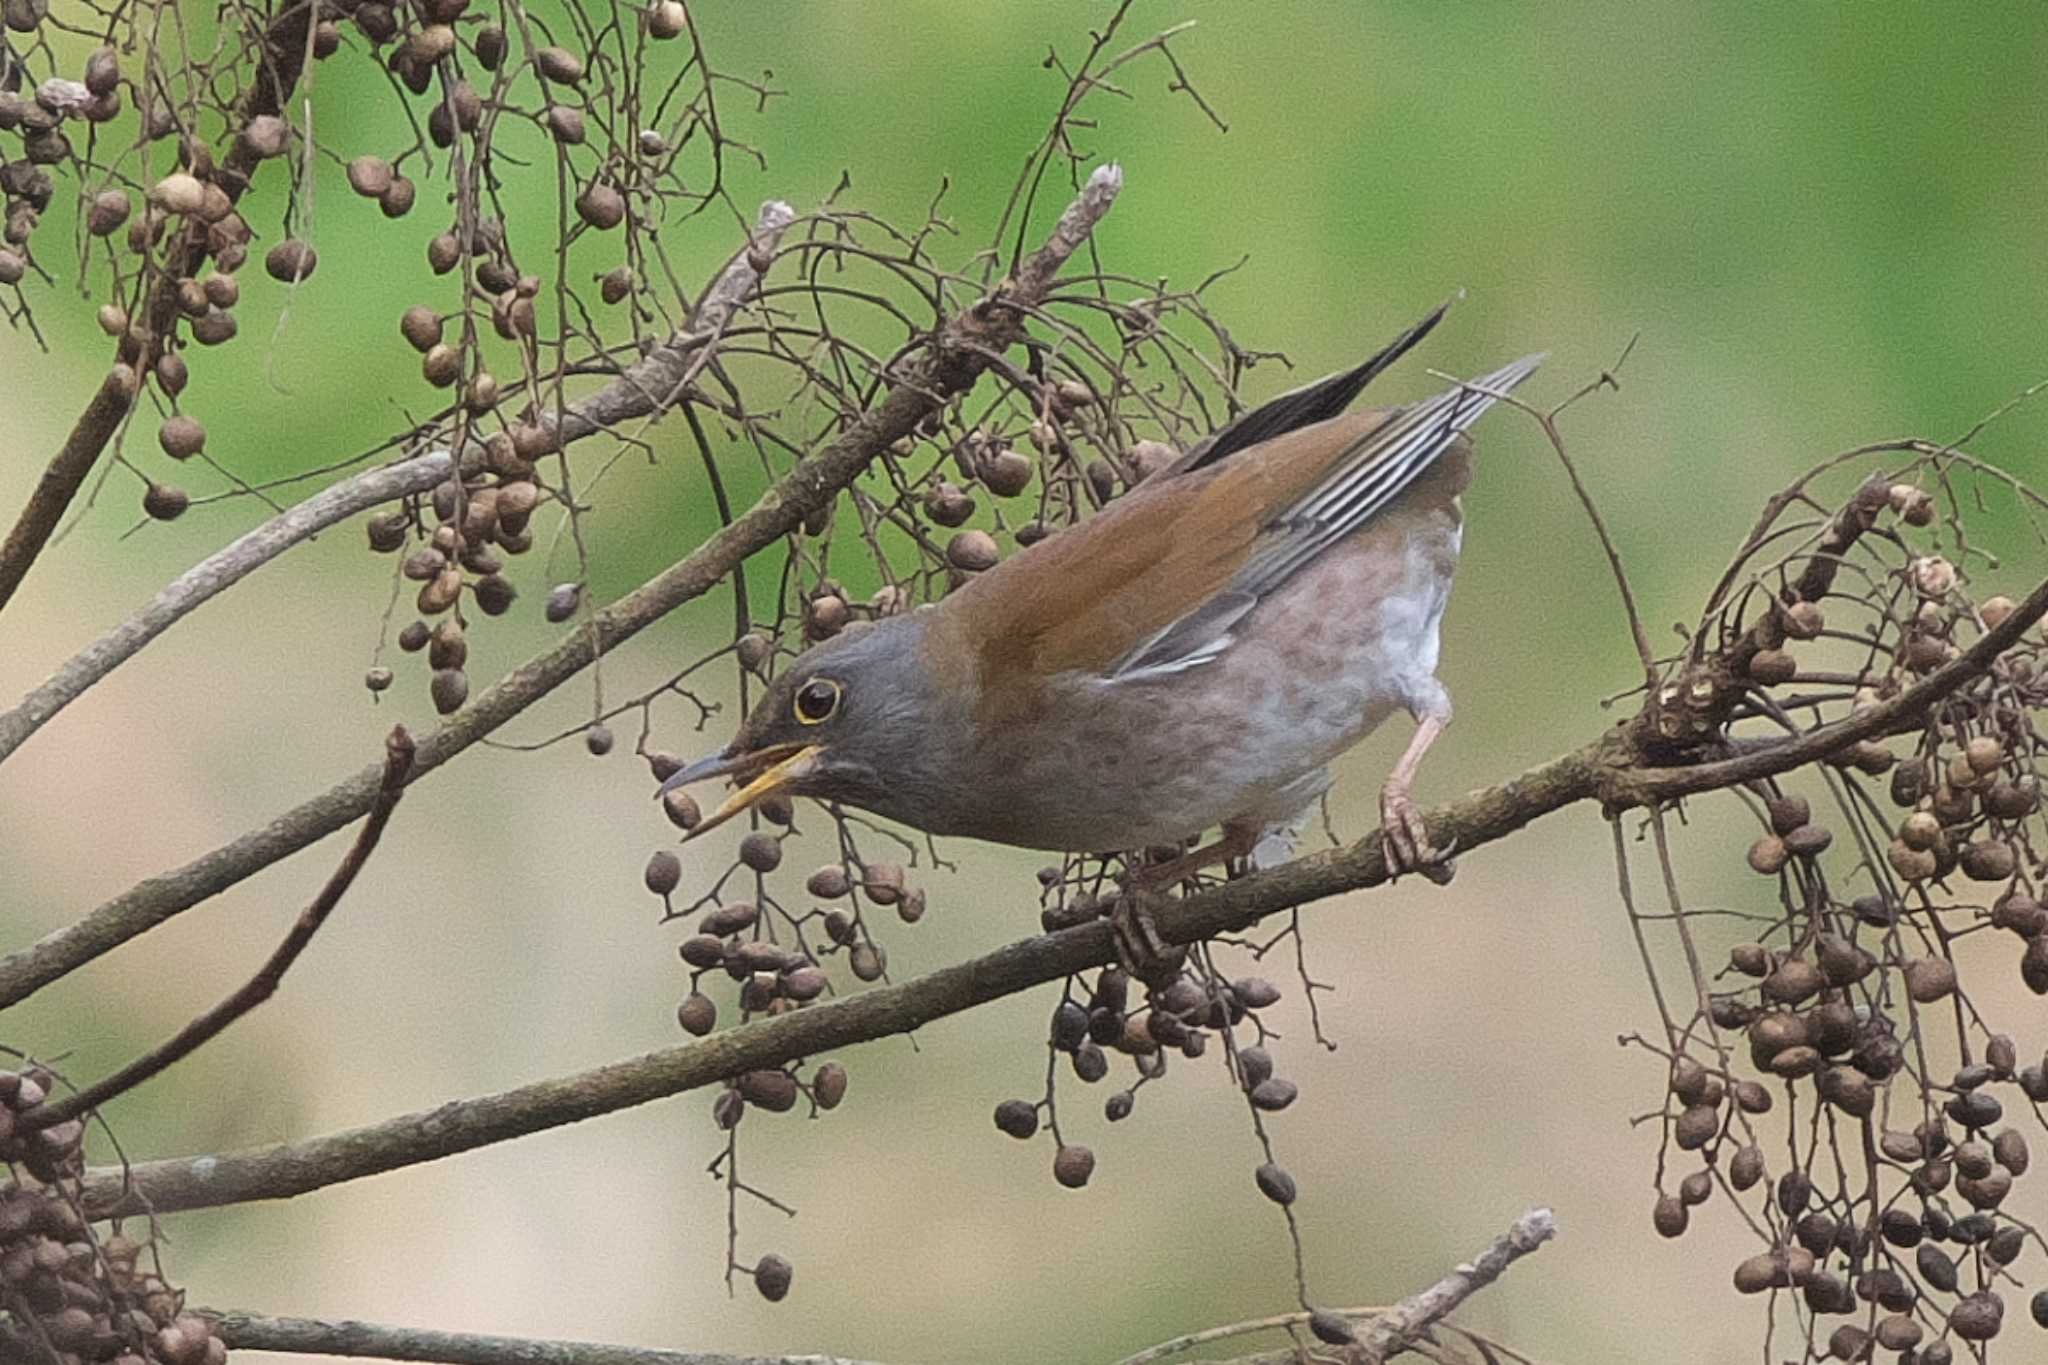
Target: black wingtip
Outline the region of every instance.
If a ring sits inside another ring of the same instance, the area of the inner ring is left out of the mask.
[[[1212,465],[1234,453],[1286,433],[1340,415],[1373,379],[1392,366],[1436,327],[1463,291],[1449,298],[1361,364],[1279,396],[1236,420],[1188,454],[1176,473]]]

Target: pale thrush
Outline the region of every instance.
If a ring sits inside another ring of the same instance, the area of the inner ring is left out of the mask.
[[[1097,514],[980,573],[937,604],[855,628],[804,653],[783,670],[725,750],[674,773],[662,789],[725,775],[744,784],[695,829],[706,831],[774,791],[846,803],[939,835],[960,835],[1040,849],[1102,853],[1178,843],[1220,826],[1217,842],[1140,874],[1142,886],[1167,886],[1203,866],[1250,853],[1267,831],[1286,827],[1329,787],[1328,764],[1401,708],[1418,721],[1414,736],[1383,786],[1380,802],[1388,863],[1399,871],[1437,862],[1409,792],[1420,760],[1451,718],[1451,700],[1437,677],[1439,630],[1462,540],[1461,495],[1471,475],[1470,425],[1542,360],[1534,355],[1410,406],[1345,414],[1351,399],[1437,324],[1442,307],[1363,364],[1284,395],[1230,423]]]

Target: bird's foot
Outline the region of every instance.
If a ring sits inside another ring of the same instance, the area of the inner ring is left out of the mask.
[[[1419,811],[1406,789],[1390,783],[1383,789],[1380,800],[1384,855],[1391,880],[1409,872],[1418,872],[1437,886],[1450,884],[1455,872],[1452,856],[1456,845],[1438,850],[1431,843]]]
[[[1159,932],[1155,917],[1157,908],[1171,899],[1162,894],[1134,885],[1126,885],[1109,905],[1108,916],[1119,963],[1131,976],[1151,986],[1162,987],[1178,978],[1185,964],[1188,948],[1167,941]]]

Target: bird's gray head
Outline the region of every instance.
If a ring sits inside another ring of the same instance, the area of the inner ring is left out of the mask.
[[[687,835],[694,838],[776,792],[840,801],[888,814],[900,805],[906,784],[914,788],[926,757],[939,704],[917,648],[925,630],[924,612],[917,612],[858,626],[802,654],[778,676],[723,751],[687,766],[663,782],[662,791],[714,777],[731,776],[742,785]]]

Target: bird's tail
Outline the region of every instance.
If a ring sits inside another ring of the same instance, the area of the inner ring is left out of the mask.
[[[1282,394],[1239,418],[1194,447],[1170,471],[1179,474],[1215,464],[1231,454],[1305,426],[1340,415],[1367,385],[1420,342],[1442,319],[1456,296],[1446,301],[1361,364]]]

